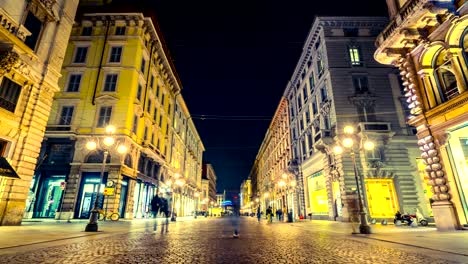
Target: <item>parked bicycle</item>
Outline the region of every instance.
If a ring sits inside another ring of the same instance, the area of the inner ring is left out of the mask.
[[[114,221],[118,221],[120,218],[120,217],[119,213],[115,212],[109,212],[102,210],[99,211],[99,216],[98,220],[101,221],[110,220]]]

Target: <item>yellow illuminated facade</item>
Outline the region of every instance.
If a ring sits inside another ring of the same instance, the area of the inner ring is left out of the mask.
[[[88,152],[84,146],[90,139],[102,143],[105,127],[109,124],[115,126],[116,145],[124,145],[129,150],[122,155],[115,148],[109,149],[110,154],[101,188],[105,185],[114,188],[114,195],[107,196],[102,200],[103,208],[119,213],[122,218],[141,218],[150,216],[151,199],[157,194],[169,200],[169,206],[173,206],[179,216],[191,214],[196,205],[195,193],[201,189],[201,159],[204,149],[192,122],[187,122],[189,114],[181,94],[181,84],[161,42],[160,35],[153,25],[152,19],[139,13],[118,14],[102,13],[98,14],[84,14],[73,29],[65,57],[60,84],[61,90],[55,96],[46,132],[46,139],[43,143],[43,158],[41,166],[36,169],[35,181],[30,190],[36,196],[28,210],[33,217],[88,218],[90,208],[96,198],[94,194],[99,185],[99,173],[102,161],[102,152]],[[53,186],[58,183],[66,182],[60,214],[52,213],[44,204],[49,186]],[[185,181],[179,186],[175,184],[177,176]]]
[[[252,189],[251,182],[250,178],[243,181],[240,187],[240,203],[241,213],[250,213],[255,212],[255,206],[252,200]]]
[[[37,164],[42,141],[52,102],[54,93],[60,90],[59,85],[60,71],[79,0],[53,0],[49,1],[33,0],[5,0],[0,2],[0,15],[1,19],[0,34],[0,157],[4,157],[21,178],[16,179],[0,176],[0,225],[19,225],[22,221],[27,202],[31,198],[28,194],[29,187]]]
[[[467,188],[468,176],[467,171],[468,144],[467,140],[468,126],[468,5],[465,1],[434,1],[412,0],[402,1],[388,0],[391,22],[379,36],[376,43],[378,48],[374,55],[375,59],[381,63],[395,66],[399,68],[407,104],[411,112],[408,123],[417,128],[418,143],[426,175],[425,181],[431,188],[431,192],[432,211],[439,230],[454,230],[468,224],[468,195]]]

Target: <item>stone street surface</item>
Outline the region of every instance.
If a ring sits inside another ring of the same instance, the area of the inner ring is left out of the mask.
[[[101,224],[102,232],[89,234],[81,231],[86,222],[63,223],[48,225],[41,224],[17,227],[21,231],[15,232],[13,227],[0,227],[0,263],[409,263],[468,263],[468,254],[429,249],[419,246],[412,246],[386,242],[361,236],[350,235],[349,225],[304,222],[298,223],[277,223],[267,224],[264,219],[260,224],[254,218],[242,217],[240,221],[240,238],[236,239],[232,237],[233,228],[229,218],[200,218],[166,223],[160,220],[156,222],[149,220],[131,223],[123,221]],[[404,239],[404,229],[399,229],[403,231],[395,235]],[[35,237],[30,242],[25,237]],[[393,236],[389,233],[380,236]],[[404,243],[411,245],[411,240]]]

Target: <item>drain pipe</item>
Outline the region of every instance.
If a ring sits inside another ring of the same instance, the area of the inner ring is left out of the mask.
[[[95,103],[97,88],[102,67],[104,55],[105,50],[107,42],[110,25],[110,21],[108,17],[106,20],[106,31],[103,45],[101,53],[100,62],[98,68],[98,70],[95,85],[93,93],[92,101],[92,105],[95,105]]]
[[[147,95],[149,84],[149,79],[151,71],[151,65],[153,53],[154,46],[155,46],[154,42],[151,43],[149,62],[148,65],[148,69],[146,79],[145,91],[143,100],[142,113],[140,116],[141,119],[142,117],[143,119],[145,110]]]

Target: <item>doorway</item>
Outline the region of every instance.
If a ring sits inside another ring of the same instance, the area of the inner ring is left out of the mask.
[[[394,187],[393,179],[365,179],[366,186],[367,200],[371,217],[380,218],[393,218],[397,210],[397,202],[396,195]]]

